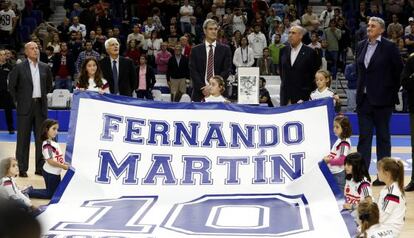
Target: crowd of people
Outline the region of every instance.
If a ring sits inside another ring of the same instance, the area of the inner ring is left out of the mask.
[[[36,149],[36,174],[45,177],[46,191],[29,189],[28,194],[37,197],[50,197],[59,179],[57,175],[69,166],[55,156],[43,156],[51,150],[59,152],[49,132],[55,123],[45,130],[42,124],[47,118],[47,93],[53,89],[84,90],[130,96],[151,100],[157,74],[165,74],[171,93],[171,101],[179,102],[183,94],[190,94],[192,102],[232,102],[226,91],[229,76],[236,74],[240,67],[258,67],[261,75],[279,75],[281,80],[280,91],[280,106],[329,97],[340,112],[340,98],[329,86],[342,73],[347,80],[348,111],[357,111],[360,134],[356,153],[349,154],[351,130],[348,119],[342,115],[334,120],[334,131],[338,138],[329,156],[324,158],[347,200],[343,208],[354,211],[356,219],[362,222],[362,234],[389,233],[392,238],[401,232],[405,211],[405,192],[414,191],[414,172],[409,184],[403,188],[403,167],[400,161],[391,158],[390,119],[395,106],[399,102],[397,94],[403,89],[403,109],[410,112],[411,130],[414,134],[414,55],[414,1],[395,0],[391,1],[325,1],[323,11],[317,16],[308,1],[280,0],[197,0],[87,1],[65,0],[67,16],[59,26],[53,26],[45,20],[33,32],[29,42],[20,42],[16,33],[23,10],[12,13],[18,5],[6,0],[2,5],[0,31],[2,38],[14,42],[9,49],[0,50],[0,100],[5,109],[9,132],[14,133],[11,111],[16,101],[18,131],[16,156],[19,171],[7,176],[27,177],[30,131],[35,131]],[[367,171],[371,161],[372,141],[374,130],[377,138],[378,177],[372,184]],[[260,78],[259,102],[274,107],[264,78]],[[370,190],[371,186],[385,185],[376,206]],[[18,59],[14,50],[23,45],[26,59]],[[7,16],[13,20],[5,25]],[[6,185],[15,185],[11,179]]]

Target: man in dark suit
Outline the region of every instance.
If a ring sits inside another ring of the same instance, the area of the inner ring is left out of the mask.
[[[18,161],[20,171],[19,176],[23,177],[27,177],[28,164],[29,160],[30,139],[32,128],[34,132],[36,149],[36,174],[41,175],[42,171],[43,161],[42,156],[41,126],[43,122],[47,117],[47,93],[51,92],[52,88],[52,72],[47,64],[38,61],[39,51],[37,44],[34,42],[30,42],[25,45],[25,55],[28,57],[21,63],[16,65],[9,75],[9,91],[17,105],[17,124],[18,128],[16,152],[16,157]]]
[[[179,44],[177,44],[174,49],[174,56],[169,59],[168,63],[168,67],[166,76],[168,83],[170,87],[171,95],[171,101],[176,102],[180,101],[182,95],[186,93],[187,86],[186,81],[189,77],[188,63],[188,58],[182,55],[182,46]]]
[[[109,57],[106,57],[100,61],[100,65],[102,70],[104,79],[108,80],[110,91],[111,93],[121,95],[128,96],[132,96],[132,92],[137,88],[137,76],[136,69],[132,60],[126,58],[119,55],[120,44],[116,38],[109,38],[105,43],[105,47]]]
[[[403,65],[397,46],[392,42],[380,36],[385,31],[385,23],[381,18],[371,17],[368,24],[367,33],[368,39],[362,41],[358,44],[357,53],[357,70],[358,74],[357,91],[357,107],[358,121],[360,133],[357,150],[364,158],[368,169],[371,161],[371,153],[373,130],[376,129],[377,151],[377,158],[378,160],[391,155],[391,145],[389,127],[390,120],[394,106],[398,102],[398,98],[397,94],[400,86],[400,75]],[[373,183],[374,186],[385,185],[377,179]]]
[[[281,82],[280,95],[280,104],[283,106],[296,103],[300,101],[308,101],[310,94],[316,87],[314,80],[316,71],[320,68],[321,60],[316,51],[302,43],[302,39],[306,31],[305,29],[300,26],[292,26],[289,31],[288,41],[289,39],[289,45],[281,50],[280,63]]]
[[[216,42],[218,27],[218,25],[216,21],[212,19],[207,19],[203,24],[203,28],[205,36],[205,42],[192,48],[191,52],[189,65],[190,71],[190,75],[193,85],[193,89],[191,97],[192,101],[199,102],[206,96],[210,96],[206,86],[208,84],[208,80],[214,75],[219,75],[226,80],[230,74],[232,62],[231,52],[229,47]]]
[[[0,108],[3,108],[5,113],[6,121],[9,133],[10,134],[14,134],[13,118],[12,113],[13,106],[13,101],[11,96],[8,90],[8,79],[7,81],[8,75],[12,70],[12,66],[7,61],[6,51],[4,50],[0,50]]]

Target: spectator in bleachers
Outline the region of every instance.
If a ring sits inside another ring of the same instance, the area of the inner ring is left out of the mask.
[[[86,37],[87,31],[86,26],[83,24],[79,23],[79,17],[76,16],[72,18],[72,24],[69,28],[70,33],[71,32],[75,31],[77,32],[81,32],[83,38]]]
[[[306,9],[306,12],[303,16],[302,14],[301,20],[302,26],[309,31],[312,31],[316,29],[314,27],[316,22],[319,22],[318,16],[314,13],[311,11],[313,11],[312,6],[308,5]]]
[[[213,4],[211,7],[211,11],[207,14],[206,19],[212,19],[213,17],[217,17],[218,21],[217,19],[218,24],[221,24],[222,18],[222,17],[217,11],[217,5]]]
[[[7,128],[9,132],[9,134],[14,134],[13,118],[12,114],[12,110],[14,106],[14,104],[11,96],[8,90],[8,75],[11,71],[12,69],[12,65],[7,62],[7,58],[5,50],[0,50],[0,108],[4,109],[4,112],[6,119]]]
[[[369,17],[377,17],[382,18],[384,17],[381,11],[380,12],[380,8],[378,4],[373,2],[371,4],[370,10],[368,14]]]
[[[43,48],[45,48],[50,40],[51,40],[51,37],[54,32],[58,32],[58,30],[47,22],[45,21],[41,23],[40,23],[38,27],[35,29],[33,33],[41,40],[41,44]]]
[[[47,45],[47,46],[51,46],[53,49],[53,53],[59,53],[60,51],[60,46],[61,40],[60,42],[59,34],[56,32],[54,32],[52,38],[52,39]]]
[[[74,18],[72,17],[79,17],[81,13],[83,10],[79,3],[75,2],[73,5],[73,9],[70,13],[69,18],[72,19]]]
[[[139,49],[140,48],[142,48],[145,43],[145,39],[143,34],[141,34],[141,25],[137,24],[136,23],[133,27],[133,32],[128,35],[127,38],[127,43],[132,40],[137,40]]]
[[[257,66],[258,66],[260,71],[260,75],[274,75],[276,74],[276,70],[274,68],[274,64],[270,56],[269,49],[270,48],[266,47],[263,50],[263,56],[257,60]]]
[[[240,8],[235,8],[234,12],[231,16],[230,14],[230,23],[232,24],[233,28],[233,33],[237,31],[240,31],[241,34],[244,34],[246,28],[247,18],[247,14],[246,12],[242,12],[242,9]]]
[[[85,6],[87,7],[80,13],[79,18],[79,22],[85,25],[87,32],[89,32],[94,29],[95,29],[96,25],[96,19],[97,17],[95,13],[95,5],[91,3],[89,3]]]
[[[225,8],[226,0],[213,0],[213,5],[214,3],[217,7],[217,14],[223,16],[225,13]]]
[[[321,23],[321,27],[324,28],[328,28],[331,20],[334,19],[334,11],[333,11],[331,2],[327,1],[326,4],[326,8],[320,15],[319,20]]]
[[[38,40],[33,41],[37,44],[39,51],[39,55],[38,60],[41,62],[46,63],[48,62],[46,53],[44,51],[42,46],[40,42],[40,40],[36,39]]]
[[[0,25],[0,43],[3,44],[8,45],[12,44],[13,47],[15,42],[11,42],[12,38],[12,35],[15,29],[17,22],[16,14],[15,13],[11,8],[11,2],[3,2],[2,5],[2,9],[0,12],[0,20],[1,18]]]
[[[194,42],[192,43],[197,44],[201,42],[202,40],[203,34],[202,27],[197,23],[197,19],[195,17],[191,17],[190,20],[190,26],[191,42]]]
[[[169,59],[168,64],[168,68],[166,78],[170,87],[171,97],[171,101],[176,102],[180,101],[182,95],[186,93],[187,87],[186,80],[189,79],[189,72],[188,68],[189,66],[188,57],[182,54],[182,46],[179,44],[177,44],[174,49],[174,56]]]
[[[137,87],[137,77],[136,70],[134,64],[132,60],[119,55],[120,46],[118,41],[114,38],[110,38],[105,41],[105,48],[107,52],[108,56],[99,61],[103,73],[103,77],[107,80],[110,86],[110,92],[113,94],[128,96],[132,97],[132,93]]]
[[[308,46],[315,50],[320,49],[321,49],[321,43],[319,41],[319,35],[315,32],[311,32],[311,43],[308,44]]]
[[[338,56],[339,48],[339,40],[341,39],[342,35],[341,30],[340,30],[336,27],[336,23],[334,19],[333,18],[329,24],[329,28],[324,29],[325,40],[326,39],[328,43],[327,54],[326,56],[329,63],[331,64],[328,64],[329,71],[330,71],[334,80],[336,79],[337,69]]]
[[[156,24],[156,29],[158,29],[160,31],[164,31],[165,29],[161,20],[161,12],[159,8],[158,7],[154,7],[152,11],[153,15],[152,16],[155,26]]]
[[[220,75],[222,78],[227,79],[231,71],[231,52],[230,47],[216,43],[218,27],[218,23],[212,19],[208,19],[204,22],[203,27],[205,36],[205,40],[204,44],[200,44],[192,48],[190,56],[190,61],[189,65],[190,71],[190,77],[193,83],[193,89],[191,97],[192,101],[199,102],[205,97],[209,95],[209,91],[206,85],[208,85],[208,79],[215,75]]]
[[[292,26],[293,25],[301,25],[300,19],[298,19],[297,10],[295,6],[296,5],[291,4],[288,8],[288,10],[286,18],[288,18]]]
[[[224,32],[225,31],[221,28],[218,30],[217,37],[216,41],[221,44],[227,45],[229,44]]]
[[[262,77],[260,77],[259,88],[259,102],[262,103],[267,103],[268,105],[268,107],[274,107],[273,103],[272,103],[269,91],[266,88],[266,79]]]
[[[93,45],[96,43],[97,39],[96,32],[92,30],[92,32],[91,30],[87,39],[89,39]]]
[[[153,100],[152,91],[153,88],[156,82],[155,77],[154,71],[153,70],[150,66],[146,64],[146,59],[145,55],[141,55],[140,58],[139,62],[140,62],[138,67],[137,68],[137,72],[138,80],[137,85],[138,85],[136,90],[137,98],[152,100]]]
[[[182,48],[182,55],[183,55],[188,58],[191,52],[191,45],[190,45],[187,37],[186,36],[182,36],[181,38],[180,36],[180,44]]]
[[[385,7],[387,14],[387,19],[392,19],[391,15],[395,15],[394,14],[399,16],[403,11],[403,9],[405,2],[404,0],[391,0],[393,1],[388,1],[385,3]]]
[[[69,30],[70,26],[70,22],[68,18],[65,17],[63,20],[63,22],[57,27],[59,35],[61,40],[66,42],[68,41],[70,37],[69,35],[70,31]]]
[[[272,3],[271,7],[276,10],[275,11],[276,16],[281,17],[279,18],[284,19],[285,14],[284,10],[285,6],[280,0],[275,0],[273,4]]]
[[[97,18],[98,25],[102,27],[103,29],[107,29],[113,26],[112,23],[112,18],[110,14],[108,9],[104,9],[103,11],[103,15],[98,15],[98,20]]]
[[[237,48],[240,47],[241,43],[241,40],[242,36],[241,32],[237,30],[237,31],[234,32],[229,45],[231,49],[232,52],[234,53]]]
[[[79,73],[82,65],[86,58],[91,58],[89,57],[95,58],[98,62],[100,59],[100,54],[97,52],[93,50],[93,45],[91,41],[87,40],[85,43],[84,51],[80,52],[80,53],[76,61],[76,73]]]
[[[158,31],[158,28],[157,30],[155,23],[154,25],[153,19],[152,17],[148,17],[144,24],[143,29],[144,29],[143,33],[145,38],[150,37],[150,34],[154,31]]]
[[[273,21],[269,27],[269,29],[267,35],[268,39],[272,40],[272,36],[279,31],[279,29],[278,31],[280,24],[281,26],[281,19],[277,17],[273,20]]]
[[[239,67],[252,67],[254,64],[254,59],[253,50],[248,44],[248,42],[247,37],[243,36],[241,39],[240,47],[237,48],[234,53],[233,59],[233,63],[236,68]]]
[[[60,48],[60,52],[54,56],[54,60],[52,69],[54,80],[55,89],[67,89],[72,92],[73,84],[73,79],[75,72],[75,60],[72,54],[69,52],[68,47],[66,42],[62,42]]]
[[[167,37],[167,41],[170,43],[174,43],[174,44],[178,42],[180,36],[179,36],[177,32],[177,28],[175,24],[171,24],[169,27],[170,31],[170,33]]]
[[[404,41],[407,48],[407,51],[408,55],[409,55],[414,52],[414,24],[412,27],[411,25],[411,30],[410,34],[409,34],[403,38],[405,39]]]
[[[162,42],[164,43],[161,43],[161,51],[157,53],[157,54],[155,57],[155,62],[157,66],[157,74],[164,74],[167,72],[168,66],[168,62],[171,56],[171,54],[167,49],[168,44],[166,42]]]
[[[389,24],[387,28],[387,35],[390,36],[391,36],[393,32],[396,32],[398,36],[399,37],[403,36],[403,28],[402,24],[400,24],[398,20],[399,20],[397,15],[395,14],[393,14],[392,17],[392,23]]]
[[[77,58],[82,49],[82,41],[78,36],[78,32],[74,31],[73,30],[70,34],[70,39],[68,43],[67,41],[67,46],[69,50],[74,58],[74,59],[78,59]]]
[[[136,40],[130,40],[128,44],[126,54],[125,52],[125,57],[129,58],[133,61],[135,65],[138,65],[139,63],[139,59],[141,55],[141,53],[139,49],[138,50],[138,45]]]
[[[193,7],[190,5],[188,0],[184,0],[184,2],[179,11],[180,15],[180,20],[181,32],[183,32],[181,33],[190,32],[190,17],[193,15],[194,11]]]
[[[321,65],[321,60],[315,51],[301,42],[306,30],[300,26],[292,26],[289,31],[289,46],[282,48],[280,65],[281,73],[280,102],[282,106],[296,103],[300,100],[307,101],[311,92],[315,89],[314,75]]]
[[[119,26],[114,26],[113,29],[113,37],[117,39],[120,44],[120,51],[121,53],[125,52],[126,48],[126,37],[122,34],[121,33]]]
[[[256,25],[260,26],[261,31],[265,32],[265,27],[266,23],[264,19],[262,14],[260,12],[256,12],[253,19],[252,20],[250,24],[252,26],[256,26]]]
[[[150,36],[148,39],[147,38],[143,47],[143,50],[146,51],[147,59],[147,63],[153,68],[157,67],[156,66],[155,61],[155,57],[160,51],[162,42],[163,42],[162,38],[159,36],[158,31],[154,30],[155,31],[152,31]]]
[[[48,46],[45,51],[47,58],[47,62],[44,63],[47,63],[51,70],[53,68],[54,56],[55,55],[54,52],[54,48],[52,46]]]
[[[248,34],[248,39],[250,47],[253,49],[253,54],[256,62],[257,64],[257,59],[261,58],[263,55],[263,50],[266,46],[267,48],[267,41],[265,36],[261,31],[261,26],[259,25],[255,25],[254,28],[254,32],[249,35]]]
[[[408,20],[408,24],[404,29],[404,35],[406,36],[410,34],[411,34],[412,30],[411,31],[413,24],[414,26],[414,17],[409,17]]]
[[[275,71],[275,74],[279,75],[280,74],[279,70],[280,54],[281,50],[286,46],[280,42],[281,36],[280,38],[280,34],[276,33],[273,41],[269,46],[269,52],[273,63],[273,67]]]

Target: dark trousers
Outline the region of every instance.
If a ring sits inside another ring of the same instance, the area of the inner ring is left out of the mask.
[[[13,120],[12,114],[12,110],[14,106],[12,98],[9,92],[7,91],[0,91],[0,108],[2,108],[5,110],[6,124],[7,122],[8,131],[14,131]]]
[[[34,189],[29,192],[29,197],[32,198],[48,199],[52,198],[52,197],[60,183],[61,179],[60,175],[57,175],[51,174],[43,170],[42,174],[45,182],[46,189]]]
[[[411,138],[411,143],[412,155],[412,159],[414,159],[414,112],[410,112],[410,122]],[[413,167],[414,167],[412,163],[412,170],[411,181],[413,181],[414,183],[414,172]]]
[[[43,122],[46,118],[42,113],[42,105],[41,100],[32,100],[31,104],[32,103],[30,111],[27,115],[21,115],[17,114],[17,138],[16,153],[16,157],[18,161],[19,169],[22,172],[27,172],[29,163],[29,156],[30,144],[31,132],[33,128],[35,140],[35,148],[36,168],[36,172],[42,172],[42,167],[44,162],[42,158],[42,142],[40,137],[41,131],[41,126]]]
[[[153,100],[153,98],[152,94],[150,90],[136,90],[137,98],[141,98],[142,99],[144,98],[149,100]]]
[[[369,169],[371,158],[372,141],[373,133],[374,127],[376,131],[376,138],[377,160],[381,160],[382,158],[391,156],[391,140],[390,136],[389,127],[391,117],[393,109],[393,106],[374,106],[369,103],[368,99],[364,96],[362,103],[357,105],[357,109],[359,130],[359,140],[357,150],[362,156],[366,163],[368,169]]]

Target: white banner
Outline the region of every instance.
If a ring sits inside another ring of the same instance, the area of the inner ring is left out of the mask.
[[[46,211],[39,216],[46,237],[156,237],[160,238],[191,237],[324,237],[349,237],[355,230],[348,216],[340,215],[341,196],[321,159],[329,153],[332,137],[331,123],[333,119],[332,100],[320,100],[282,108],[269,108],[216,103],[164,103],[138,100],[111,95],[86,92],[76,92],[74,98],[66,156],[74,169],[67,173]]]

